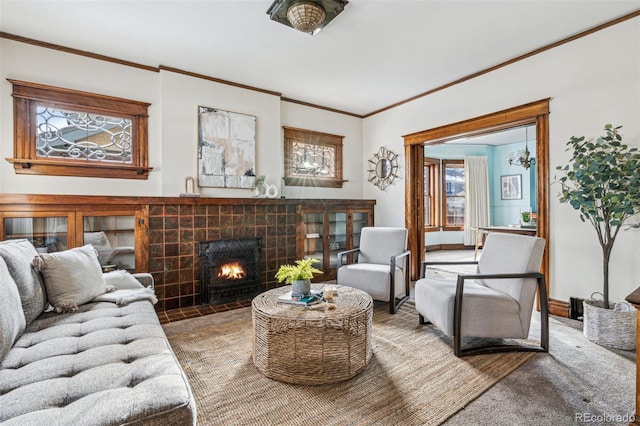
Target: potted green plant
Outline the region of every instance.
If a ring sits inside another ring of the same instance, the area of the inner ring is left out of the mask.
[[[294,265],[286,264],[280,266],[275,276],[279,283],[285,282],[285,284],[292,285],[292,296],[306,296],[310,294],[311,288],[310,281],[314,273],[321,273],[323,272],[312,265],[319,262],[317,259],[311,258],[305,258],[301,260],[296,260]]]
[[[595,140],[572,136],[568,143],[567,151],[573,151],[568,165],[556,167],[563,175],[559,180],[561,187],[559,200],[570,205],[579,212],[581,221],[591,224],[595,230],[602,250],[603,279],[602,306],[588,300],[584,302],[584,334],[588,339],[604,345],[628,349],[632,339],[635,348],[636,312],[621,311],[619,315],[609,300],[609,265],[613,246],[620,230],[626,227],[638,227],[637,223],[632,225],[626,222],[640,211],[640,155],[637,148],[630,148],[623,143],[619,130],[622,126],[615,127],[608,124],[603,127],[606,134]],[[628,319],[620,318],[626,314]],[[632,327],[633,335],[629,335]]]

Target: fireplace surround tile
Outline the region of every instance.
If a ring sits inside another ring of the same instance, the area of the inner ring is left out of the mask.
[[[278,252],[278,246],[292,241],[295,245],[295,235],[290,240],[277,238],[277,233],[286,229],[277,227],[277,224],[295,224],[295,209],[280,209],[272,205],[212,205],[202,206],[166,205],[162,208],[156,205],[150,206],[149,234],[150,238],[150,272],[155,276],[164,280],[164,296],[158,305],[158,310],[175,309],[176,302],[179,308],[183,308],[185,303],[199,303],[199,263],[197,242],[205,240],[213,240],[230,238],[263,237],[263,247],[260,276],[264,289],[272,286],[273,276],[279,262],[295,260],[295,249],[289,251],[283,247]],[[288,253],[292,254],[292,259],[282,258]],[[295,230],[295,225],[287,231]],[[179,290],[175,291],[178,284]]]
[[[205,199],[180,200],[173,203],[162,200],[149,204],[149,270],[155,278],[160,302],[156,306],[158,311],[173,310],[182,310],[196,306],[196,310],[191,309],[179,315],[191,315],[249,305],[251,300],[217,306],[200,305],[199,272],[200,267],[199,252],[199,242],[224,239],[259,237],[262,245],[260,271],[262,291],[279,286],[274,277],[279,266],[284,263],[293,263],[296,259],[296,226],[300,219],[299,208],[308,201],[300,200],[271,200],[248,198],[244,199],[212,199],[210,203]],[[312,204],[322,205],[323,200],[310,200]]]

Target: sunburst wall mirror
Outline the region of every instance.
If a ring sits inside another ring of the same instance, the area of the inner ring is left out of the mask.
[[[397,158],[399,156],[392,151],[382,147],[368,161],[368,167],[369,176],[368,181],[384,191],[397,177],[398,163]]]

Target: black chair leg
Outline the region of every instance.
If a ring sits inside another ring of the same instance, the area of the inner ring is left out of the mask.
[[[419,324],[421,325],[425,325],[430,324],[432,323],[421,314],[419,314]]]
[[[389,313],[391,314],[395,314],[402,305],[405,302],[410,298],[409,296],[405,296],[399,299],[393,298],[393,300],[389,302]]]

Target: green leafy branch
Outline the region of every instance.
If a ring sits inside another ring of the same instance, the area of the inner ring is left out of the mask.
[[[604,283],[604,306],[609,307],[608,287],[609,289],[608,268],[612,248],[618,233],[630,218],[640,211],[640,155],[637,148],[630,148],[622,142],[622,137],[619,133],[620,126],[615,127],[608,123],[604,128],[606,134],[595,140],[572,136],[568,143],[567,151],[573,151],[568,165],[556,167],[563,175],[558,181],[561,185],[560,202],[569,204],[579,212],[581,221],[590,223],[596,231],[603,253]],[[638,223],[628,226],[639,227]]]

